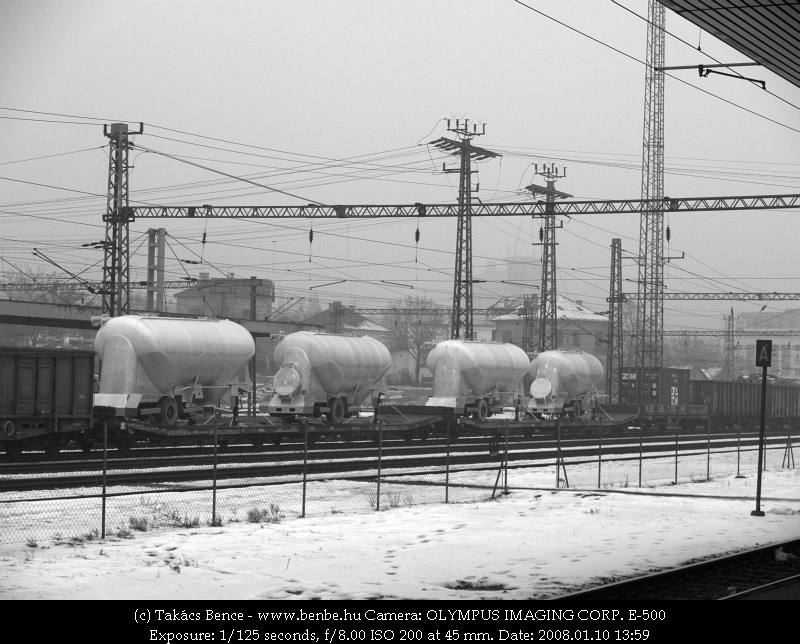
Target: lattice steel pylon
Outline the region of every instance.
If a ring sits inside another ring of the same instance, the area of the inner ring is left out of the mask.
[[[663,205],[641,211],[639,260],[636,367],[661,368],[663,356],[663,268],[664,264],[663,251]],[[643,140],[642,199],[664,200],[664,73],[661,69],[664,65],[665,43],[665,7],[657,0],[648,0],[648,24]]]
[[[546,180],[546,187],[531,184],[525,188],[533,195],[544,194],[546,198],[546,210],[539,236],[542,249],[542,268],[540,294],[538,348],[539,352],[557,349],[558,343],[557,316],[556,251],[557,245],[555,235],[556,228],[555,203],[556,198],[569,198],[571,195],[555,190],[555,181],[565,176],[565,169],[561,168],[562,174],[555,165],[543,165],[542,169],[536,164],[536,174],[542,175]]]
[[[472,207],[472,161],[498,157],[496,153],[471,145],[471,139],[485,133],[485,124],[479,133],[475,124],[469,130],[469,119],[457,119],[455,127],[451,127],[451,120],[448,120],[448,129],[459,137],[458,142],[444,137],[430,143],[442,151],[460,156],[460,168],[456,170],[449,170],[443,167],[445,173],[459,173],[458,220],[454,280],[453,305],[451,317],[451,339],[473,340],[472,238],[471,229]]]
[[[611,403],[619,402],[620,369],[623,364],[624,353],[623,348],[623,312],[622,305],[627,300],[622,290],[622,251],[620,238],[613,238],[611,249],[611,267],[610,276],[608,338],[606,373],[606,392]]]
[[[129,148],[129,135],[142,133],[143,127],[141,123],[139,132],[129,132],[128,125],[123,123],[113,123],[109,127],[104,126],[104,135],[109,138],[109,165],[107,199],[107,210],[104,219],[106,225],[102,296],[103,298],[102,311],[104,315],[114,316],[128,314],[130,309],[129,223],[132,219],[129,207],[128,182],[129,174],[128,156]]]

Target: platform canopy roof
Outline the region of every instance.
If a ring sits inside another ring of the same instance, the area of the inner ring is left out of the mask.
[[[732,47],[751,60],[760,64],[794,85],[800,88],[800,0],[659,0],[664,6]],[[744,61],[721,61],[727,63]]]

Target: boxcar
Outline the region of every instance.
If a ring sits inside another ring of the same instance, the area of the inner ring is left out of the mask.
[[[92,427],[92,402],[94,382],[95,356],[93,351],[53,348],[0,347],[0,444],[7,453],[16,453],[24,449],[39,448],[56,451],[73,439],[80,440]]]
[[[658,369],[627,367],[622,367],[620,374],[621,378],[620,387],[620,403],[627,404],[684,405],[690,403],[690,369],[664,368]]]
[[[737,381],[730,382],[714,381],[692,381],[692,403],[708,406],[708,414],[714,428],[739,426],[745,429],[754,429],[760,425],[761,384],[757,382]],[[768,383],[765,410],[766,424],[793,427],[800,419],[800,386],[794,385]]]

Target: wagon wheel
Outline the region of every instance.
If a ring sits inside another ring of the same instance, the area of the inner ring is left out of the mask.
[[[22,446],[19,442],[15,441],[4,441],[2,445],[10,461],[15,461],[19,457],[23,450]]]
[[[49,455],[54,455],[58,454],[62,445],[56,436],[51,435],[45,439],[43,447],[46,454]]]
[[[131,443],[132,442],[129,436],[125,435],[118,434],[115,438],[114,442],[117,450],[118,454],[122,455],[126,455],[130,453]]]
[[[488,405],[485,399],[479,399],[477,403],[476,407],[473,413],[473,418],[481,422],[483,422],[487,419],[488,415]]]
[[[158,402],[161,412],[161,419],[166,425],[171,427],[175,425],[179,416],[179,409],[177,401],[172,397],[168,396],[164,396]]]
[[[6,420],[3,424],[3,430],[4,434],[8,437],[13,437],[16,431],[16,428],[12,420]]]
[[[330,410],[327,415],[329,420],[333,423],[337,424],[343,422],[345,415],[345,409],[344,402],[339,398],[332,398],[329,402]]]

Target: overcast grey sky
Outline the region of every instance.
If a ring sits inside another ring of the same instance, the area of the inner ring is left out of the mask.
[[[14,268],[51,269],[31,255],[34,246],[63,266],[90,279],[102,278],[102,254],[81,248],[81,243],[102,239],[108,164],[102,124],[121,121],[145,127],[135,144],[297,195],[295,199],[154,153],[132,152],[131,203],[293,205],[309,202],[359,204],[456,202],[458,175],[441,173],[442,155],[426,143],[447,134],[445,118],[468,118],[487,127],[475,143],[503,155],[479,165],[480,200],[523,201],[517,190],[533,181],[533,163],[554,162],[568,169],[558,188],[581,199],[626,199],[640,196],[646,24],[646,0],[412,1],[205,2],[0,0],[0,238],[2,279],[13,278]],[[146,247],[139,246],[148,227],[165,227],[170,235],[167,270],[171,279],[201,271],[273,278],[284,294],[381,306],[413,291],[375,282],[388,279],[448,306],[451,299],[456,220],[421,221],[419,246],[414,243],[415,220],[137,220],[131,225],[132,279],[144,279]],[[678,197],[799,193],[800,185],[800,90],[763,69],[745,68],[746,74],[765,80],[772,95],[747,82],[715,76],[702,80],[695,71],[673,72],[666,82],[666,195]],[[666,288],[673,291],[800,291],[797,211],[669,215],[669,256],[686,255],[666,268]],[[606,310],[611,238],[621,236],[626,254],[637,253],[639,222],[635,214],[572,218],[558,232],[559,292],[599,311]],[[474,221],[475,272],[514,253],[539,255],[537,220],[512,218]],[[666,63],[672,65],[747,61],[743,56],[667,11]],[[667,302],[667,328],[720,327],[731,303]],[[475,293],[503,295],[503,284],[488,284]],[[736,302],[736,313],[760,309],[761,305]],[[627,261],[623,277],[635,280],[635,264]],[[314,286],[341,279],[347,282],[310,290]],[[203,267],[177,262],[202,258]],[[793,305],[778,302],[769,306],[777,311]]]

